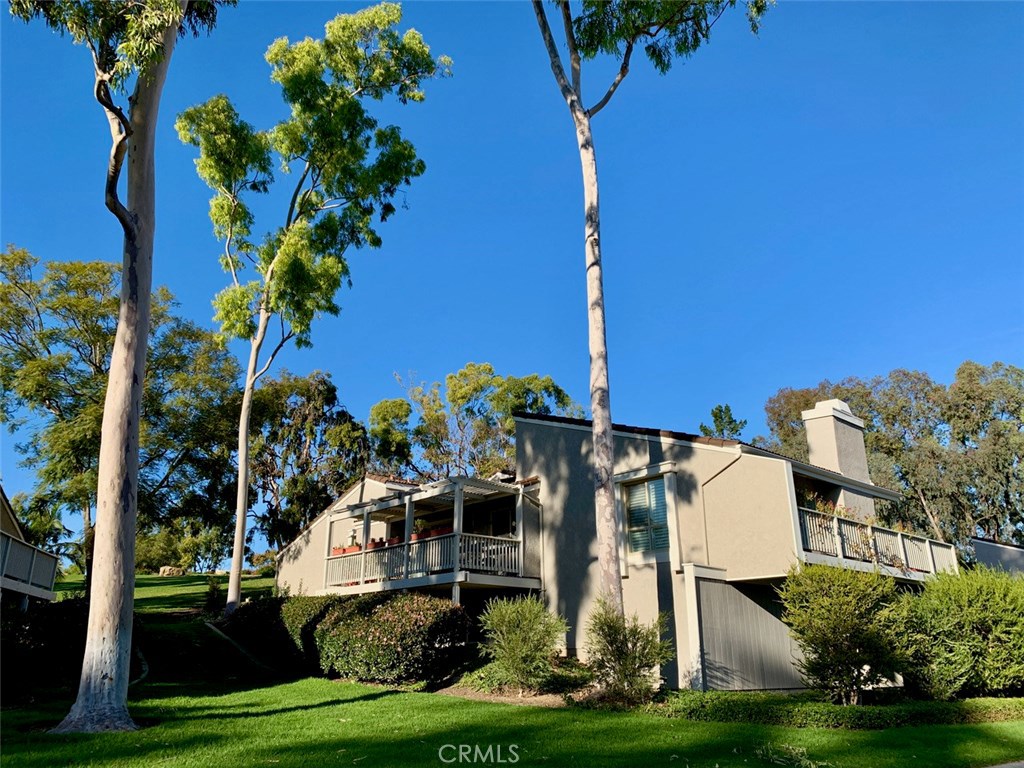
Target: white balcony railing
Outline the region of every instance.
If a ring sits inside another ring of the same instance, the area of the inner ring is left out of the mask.
[[[520,541],[513,539],[473,534],[457,534],[453,533],[414,541],[332,556],[327,559],[326,587],[351,586],[388,580],[397,581],[462,570],[513,576],[520,576]]]
[[[952,545],[911,534],[896,531],[804,508],[799,508],[802,548],[807,552],[817,553],[842,560],[873,563],[897,570],[908,576],[957,570],[956,554]]]
[[[50,553],[5,534],[0,535],[0,571],[4,579],[48,592],[52,592],[57,572],[58,558]]]

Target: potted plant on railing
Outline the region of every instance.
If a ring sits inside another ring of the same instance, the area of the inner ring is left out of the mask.
[[[427,524],[425,520],[421,519],[415,519],[413,526],[413,531],[410,536],[410,541],[416,541],[428,537],[427,528]]]
[[[337,556],[342,555],[346,550],[340,546],[336,546],[331,548],[331,556]]]
[[[384,542],[383,538],[380,539],[371,539],[367,545],[367,549],[371,550],[384,547]]]
[[[357,543],[345,547],[342,551],[342,554],[348,554],[361,551],[361,545]]]

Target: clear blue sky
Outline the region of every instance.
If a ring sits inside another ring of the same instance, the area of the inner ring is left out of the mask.
[[[737,9],[722,18],[708,47],[661,78],[640,58],[612,104],[594,120],[601,182],[613,417],[624,423],[694,431],[716,403],[730,403],[750,438],[764,431],[762,404],[780,388],[911,367],[947,382],[964,359],[1024,364],[1024,5],[1017,3],[787,3],[772,8],[755,38]],[[579,164],[568,114],[557,93],[528,3],[407,3],[404,24],[418,28],[433,48],[454,58],[454,78],[429,84],[426,104],[382,107],[381,120],[399,123],[429,166],[406,194],[407,207],[382,228],[383,249],[349,253],[354,287],[341,295],[342,315],[318,322],[311,350],[289,350],[278,364],[300,374],[318,368],[331,372],[345,404],[361,419],[380,398],[400,396],[393,372],[432,382],[470,361],[489,361],[503,374],[549,373],[581,403],[589,401]],[[24,23],[2,19],[2,201],[2,241],[27,248],[43,259],[120,259],[120,231],[102,205],[102,186],[109,140],[103,116],[91,97],[91,65],[87,51],[35,24]],[[192,149],[180,145],[171,126],[179,111],[223,91],[247,120],[264,129],[283,116],[283,104],[261,56],[273,38],[321,35],[324,22],[353,4],[245,2],[225,11],[211,37],[182,40],[174,55],[159,125],[156,280],[177,294],[183,315],[212,326],[210,299],[225,284],[206,212],[209,192],[194,174]],[[33,478],[19,467],[12,436],[4,433],[0,468],[8,494],[30,490]],[[584,75],[592,102],[602,92],[611,71],[601,64]],[[279,198],[260,211],[269,227],[281,219]]]

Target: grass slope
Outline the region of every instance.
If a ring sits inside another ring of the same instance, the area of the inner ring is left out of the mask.
[[[921,727],[864,732],[788,728],[745,724],[694,723],[645,714],[532,708],[469,701],[432,694],[396,692],[375,687],[315,679],[281,682],[254,666],[204,626],[196,610],[205,597],[206,581],[186,578],[180,581],[139,579],[139,603],[143,633],[140,644],[150,665],[149,677],[131,690],[131,710],[143,729],[132,733],[56,737],[44,732],[62,717],[71,701],[67,696],[30,709],[4,709],[2,723],[3,766],[45,768],[53,766],[173,766],[177,767],[350,765],[361,766],[444,766],[438,752],[445,745],[500,746],[507,765],[513,743],[521,766],[744,766],[779,765],[894,768],[915,765],[930,768],[982,766],[1024,757],[1024,723]],[[768,742],[777,756],[786,747],[806,749],[806,758],[774,762],[756,753]],[[442,755],[451,760],[457,753],[448,748]],[[494,751],[491,761],[474,764],[499,764]],[[264,586],[252,581],[247,588]]]

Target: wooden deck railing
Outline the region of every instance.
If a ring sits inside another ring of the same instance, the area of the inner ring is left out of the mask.
[[[520,541],[512,539],[474,534],[459,534],[455,533],[329,557],[327,564],[326,587],[353,586],[387,580],[397,581],[460,570],[515,576],[520,575]]]
[[[934,573],[957,570],[956,554],[952,545],[911,534],[896,531],[800,507],[799,512],[803,550],[843,560],[877,563],[898,570],[906,575]]]
[[[58,558],[50,553],[5,534],[0,534],[0,572],[4,578],[52,593],[57,572]]]

